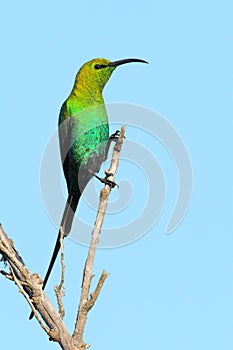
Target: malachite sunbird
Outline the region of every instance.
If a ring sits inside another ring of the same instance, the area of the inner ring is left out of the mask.
[[[109,137],[109,131],[108,118],[102,94],[104,87],[117,66],[132,62],[136,62],[149,63],[143,60],[132,58],[110,62],[112,61],[102,58],[98,58],[89,61],[83,65],[77,73],[74,85],[70,94],[63,104],[60,111],[58,124],[59,128],[59,138],[61,158],[68,191],[68,196],[61,223],[61,227],[66,237],[70,232],[75,212],[81,195],[90,179],[98,173],[102,163],[107,158],[107,148]],[[60,247],[60,229],[48,269],[43,284],[43,290],[46,284],[59,251]],[[34,317],[32,312],[30,318]]]

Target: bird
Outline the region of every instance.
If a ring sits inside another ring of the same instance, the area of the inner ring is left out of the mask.
[[[87,62],[81,67],[76,76],[72,91],[61,107],[58,122],[58,130],[61,160],[68,191],[68,195],[57,238],[48,269],[43,282],[43,290],[46,285],[59,251],[60,249],[60,241],[61,231],[64,238],[70,233],[74,216],[76,210],[81,196],[87,184],[93,176],[97,177],[102,182],[107,183],[113,188],[115,184],[106,178],[102,179],[95,174],[98,173],[103,162],[107,157],[108,150],[111,140],[117,140],[118,132],[114,133],[109,139],[109,126],[107,114],[102,92],[105,86],[115,69],[121,65],[134,62],[147,63],[147,61],[136,58],[129,58],[113,61],[103,58],[96,58]],[[33,311],[28,319],[32,319],[34,314]]]

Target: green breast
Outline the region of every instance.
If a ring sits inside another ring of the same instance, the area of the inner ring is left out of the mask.
[[[70,142],[72,159],[75,165],[79,167],[81,166],[86,166],[89,159],[95,157],[104,157],[106,142],[109,137],[109,131],[107,115],[104,104],[98,106],[90,107],[90,108],[81,110],[77,113],[71,115],[71,133]]]
[[[59,134],[60,148],[64,171],[69,192],[76,192],[78,189],[78,185],[83,190],[94,173],[98,172],[105,157],[105,150],[109,135],[108,119],[103,99],[97,102],[103,102],[98,104],[96,102],[87,107],[87,104],[82,103],[82,100],[71,94],[61,108],[59,119]]]

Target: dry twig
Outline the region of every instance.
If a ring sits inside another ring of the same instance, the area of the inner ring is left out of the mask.
[[[74,331],[72,337],[68,332],[62,320],[64,314],[64,310],[62,302],[62,297],[64,293],[64,270],[65,272],[63,238],[61,234],[61,258],[62,272],[60,284],[55,288],[59,307],[59,314],[56,310],[42,289],[43,282],[38,274],[32,274],[25,266],[23,260],[15,248],[12,240],[10,240],[0,224],[0,252],[2,259],[9,267],[10,273],[0,270],[0,273],[8,279],[15,282],[23,296],[25,297],[35,315],[36,318],[42,328],[49,336],[51,340],[59,343],[61,348],[65,350],[71,350],[86,349],[90,346],[84,343],[83,338],[83,334],[87,319],[87,314],[93,306],[97,299],[105,281],[108,275],[107,271],[103,271],[101,275],[94,291],[90,293],[91,282],[93,275],[92,273],[95,254],[107,206],[108,199],[111,189],[107,184],[101,191],[100,196],[100,201],[96,220],[92,235],[92,239],[83,273],[83,281],[79,307]],[[123,141],[125,130],[122,126],[120,135],[114,147],[110,170],[105,172],[109,175],[109,181],[114,181],[114,176],[118,166],[120,153]]]
[[[4,260],[9,265],[11,279],[15,282],[23,296],[25,297],[35,314],[36,318],[42,327],[50,337],[50,339],[59,343],[62,349],[67,350],[74,350],[78,349],[74,345],[72,339],[65,326],[60,316],[45,293],[42,289],[43,282],[38,274],[32,274],[24,265],[22,259],[14,247],[13,242],[8,237],[0,224],[0,252],[3,256]],[[40,321],[38,313],[41,316]]]
[[[56,295],[59,309],[59,313],[62,319],[64,318],[65,314],[65,310],[62,302],[62,298],[65,294],[64,282],[65,280],[65,271],[64,252],[64,240],[63,242],[64,237],[64,233],[62,227],[60,227],[60,240],[61,258],[61,279],[60,284],[55,286],[54,288]]]
[[[83,280],[80,301],[73,338],[75,344],[78,344],[79,347],[83,349],[87,348],[88,345],[84,343],[83,338],[83,334],[85,326],[87,319],[87,315],[90,310],[93,306],[108,275],[106,271],[103,271],[95,290],[91,295],[89,300],[89,295],[92,277],[93,277],[93,266],[96,249],[99,242],[99,238],[107,206],[109,196],[111,189],[109,185],[105,185],[105,187],[101,190],[99,206],[95,224],[94,228],[92,232],[92,237],[87,258],[84,269],[83,274]],[[125,128],[123,125],[119,137],[114,147],[112,159],[109,171],[106,173],[111,175],[109,178],[110,181],[114,181],[114,176],[118,166],[119,162],[119,157],[124,138]]]

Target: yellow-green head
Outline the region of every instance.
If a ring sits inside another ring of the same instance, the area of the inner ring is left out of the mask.
[[[149,63],[143,60],[133,58],[116,61],[111,62],[110,60],[103,58],[96,58],[87,62],[81,67],[76,76],[75,84],[74,86],[74,90],[80,90],[93,93],[95,91],[101,93],[105,85],[109,79],[112,73],[117,66],[127,63],[136,62]]]

